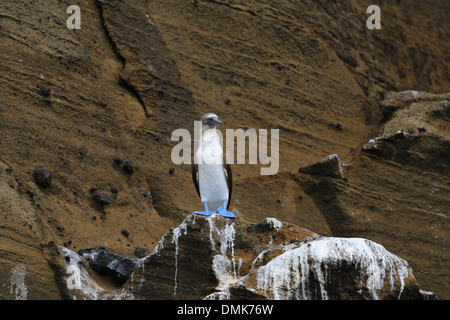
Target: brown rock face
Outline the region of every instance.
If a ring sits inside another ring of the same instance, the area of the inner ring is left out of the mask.
[[[81,29],[67,29],[67,2],[37,0],[0,2],[0,284],[0,299],[17,299],[128,298],[276,297],[304,298],[302,281],[294,288],[279,286],[263,291],[252,264],[263,250],[261,266],[283,255],[281,243],[299,244],[313,233],[332,238],[364,238],[382,246],[389,252],[407,261],[416,279],[404,276],[404,291],[396,279],[393,292],[377,292],[378,298],[416,297],[419,285],[443,299],[450,299],[448,240],[450,132],[449,2],[445,0],[410,2],[389,0],[382,3],[382,30],[366,29],[366,5],[352,1],[190,1],[168,0],[163,1],[127,0],[70,2],[81,8]],[[237,266],[222,265],[243,283],[231,285],[214,270],[214,256],[223,256],[219,243],[227,220],[217,219],[215,229],[200,218],[163,236],[169,230],[191,220],[190,213],[203,207],[192,184],[189,165],[175,165],[171,159],[173,130],[180,128],[193,132],[193,122],[206,112],[216,112],[225,123],[224,129],[279,129],[279,172],[271,176],[260,176],[261,165],[234,165],[233,195],[230,210],[235,213],[234,261],[227,246],[226,257]],[[313,287],[319,273],[311,273],[310,298],[375,298],[367,283],[368,271],[344,260],[338,267],[326,264],[330,281],[341,284],[356,281],[345,291],[334,292],[333,287]],[[140,259],[134,275],[123,287],[90,269],[88,261],[77,254],[80,249],[102,248],[111,254]],[[269,215],[284,223],[281,229],[258,224]],[[83,286],[91,289],[83,293],[75,271],[90,277]],[[44,168],[49,175],[33,175],[35,168]],[[106,202],[99,203],[93,195],[107,195]],[[290,249],[289,262],[296,263],[298,257]],[[271,251],[270,236],[279,237]],[[142,258],[142,252],[155,252],[150,257]],[[361,294],[353,296],[358,283]],[[285,222],[294,232],[288,235]],[[203,258],[191,263],[196,254]],[[164,241],[164,248],[154,249]]]
[[[264,251],[270,251],[264,259],[279,254],[283,246],[291,241],[299,244],[305,237],[318,237],[313,233],[290,224],[283,225],[275,219],[268,219],[256,225],[251,225],[242,220],[230,220],[222,217],[204,218],[203,216],[189,215],[180,226],[164,236],[155,251],[137,264],[135,273],[126,288],[136,299],[200,299],[235,298],[260,299],[264,297],[240,285],[238,280],[248,273],[255,265],[255,260]],[[234,296],[231,292],[235,292],[239,296]]]
[[[0,217],[1,221],[0,234],[0,280],[2,284],[0,291],[0,299],[7,300],[60,299],[59,290],[54,278],[54,273],[48,263],[48,251],[40,247],[43,236],[42,224],[33,206],[29,200],[19,194],[19,187],[10,168],[0,161]]]
[[[139,260],[112,254],[101,248],[80,250],[81,255],[88,260],[89,266],[81,256],[63,247],[58,249],[65,260],[66,268],[52,265],[59,273],[63,296],[93,299],[183,299],[207,300],[228,299],[263,300],[270,299],[282,300],[303,299],[429,299],[436,298],[433,293],[421,290],[407,262],[389,252],[382,246],[367,239],[324,237],[293,225],[269,217],[257,224],[249,224],[241,220],[229,220],[219,216],[205,217],[191,214],[185,219],[182,224],[165,235],[151,254]],[[101,281],[102,277],[112,277],[122,284],[119,288],[107,288]]]
[[[406,262],[385,250],[382,246],[365,239],[351,238],[325,238],[301,228],[269,218],[256,225],[249,225],[241,221],[227,220],[221,217],[207,218],[191,215],[177,228],[165,236],[153,253],[138,263],[135,273],[125,287],[134,298],[143,299],[330,299],[424,299],[425,297]]]

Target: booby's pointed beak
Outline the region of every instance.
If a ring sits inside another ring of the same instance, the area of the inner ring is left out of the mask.
[[[221,120],[217,119],[213,119],[214,124],[219,125],[224,125],[224,124]]]

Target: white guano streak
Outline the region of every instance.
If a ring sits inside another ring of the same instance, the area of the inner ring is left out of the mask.
[[[275,300],[296,299],[311,299],[312,295],[308,290],[309,275],[313,274],[319,283],[320,292],[322,299],[328,299],[328,294],[326,290],[330,267],[341,265],[343,261],[349,265],[356,263],[355,267],[360,266],[363,277],[361,279],[366,279],[365,285],[371,293],[374,299],[378,299],[378,292],[383,287],[385,278],[389,272],[390,289],[395,290],[395,277],[400,281],[399,298],[404,288],[404,280],[412,271],[406,261],[389,252],[382,246],[367,239],[355,238],[325,238],[308,243],[282,254],[257,270],[257,288],[265,291]]]

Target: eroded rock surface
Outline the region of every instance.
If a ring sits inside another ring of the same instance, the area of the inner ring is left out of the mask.
[[[304,229],[269,217],[258,224],[249,224],[243,221],[231,220],[221,217],[206,217],[190,214],[182,224],[165,235],[151,254],[139,260],[109,254],[102,249],[79,250],[88,259],[91,271],[77,254],[65,248],[61,249],[66,258],[67,264],[66,270],[68,287],[75,296],[99,299],[205,299],[209,300],[228,299],[274,299],[279,300],[306,299],[426,299],[435,298],[433,293],[423,291],[413,276],[413,272],[406,261],[388,251],[382,246],[367,239],[323,237]],[[119,289],[111,290],[104,289],[92,279],[93,269],[105,275],[105,269],[121,278],[125,275],[122,268],[116,268],[124,263],[134,265],[134,271]]]
[[[263,222],[268,216],[330,238],[367,239],[407,261],[420,285],[443,299],[450,298],[448,243],[450,197],[448,177],[449,135],[449,2],[444,0],[421,1],[412,6],[407,1],[383,1],[383,30],[366,29],[366,5],[349,1],[194,1],[73,1],[82,11],[82,29],[72,31],[65,26],[67,2],[54,0],[27,2],[1,1],[0,6],[1,57],[0,64],[0,279],[0,299],[131,298],[128,291],[109,278],[92,271],[86,258],[77,255],[80,249],[101,248],[114,255],[136,258],[153,251],[169,228],[179,226],[191,212],[202,206],[192,185],[189,165],[175,166],[171,159],[171,134],[176,128],[193,129],[193,122],[206,112],[217,112],[229,128],[280,129],[280,170],[276,175],[261,177],[259,165],[234,165],[233,197],[229,208],[236,213],[234,247],[248,250],[245,255],[236,248],[234,253],[242,262],[240,277],[248,273],[255,258],[270,246],[270,237],[245,247],[238,239],[248,223],[252,234],[280,236]],[[200,270],[209,270],[206,288],[195,288],[195,297],[247,297],[250,291],[254,298],[273,297],[274,293],[257,292],[258,285],[228,286],[229,294],[223,289],[230,279],[220,276],[221,286],[206,259]],[[165,242],[167,246],[167,284],[161,284],[162,296],[173,298],[176,248],[171,232]],[[37,167],[52,171],[51,187],[42,187],[32,175]],[[213,258],[222,252],[201,239],[201,231],[190,225],[187,234],[198,234],[200,243]],[[184,235],[179,237],[179,264],[189,265],[181,256],[191,257],[195,249],[186,247]],[[271,255],[261,255],[264,265],[280,254],[284,247],[275,241]],[[184,281],[190,280],[178,268],[177,296],[185,295]],[[317,291],[310,297],[337,297],[329,287]],[[402,293],[396,282],[392,298],[408,298],[406,285]],[[95,192],[106,194],[107,202],[101,205],[92,197]],[[294,235],[282,241],[300,244],[302,236]],[[301,286],[286,292],[285,297],[297,297]],[[363,284],[362,298],[375,297]],[[85,275],[93,278],[92,282],[81,281]],[[337,279],[332,268],[329,279]],[[378,298],[392,297],[379,292]],[[105,290],[98,295],[96,285]]]

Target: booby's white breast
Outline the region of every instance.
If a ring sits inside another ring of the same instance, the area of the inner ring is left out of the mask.
[[[198,166],[198,181],[201,200],[203,202],[207,201],[209,210],[214,210],[222,206],[225,199],[228,202],[229,193],[223,161],[223,152],[218,135],[214,130],[207,130],[203,135],[201,144],[196,153],[196,155]]]

